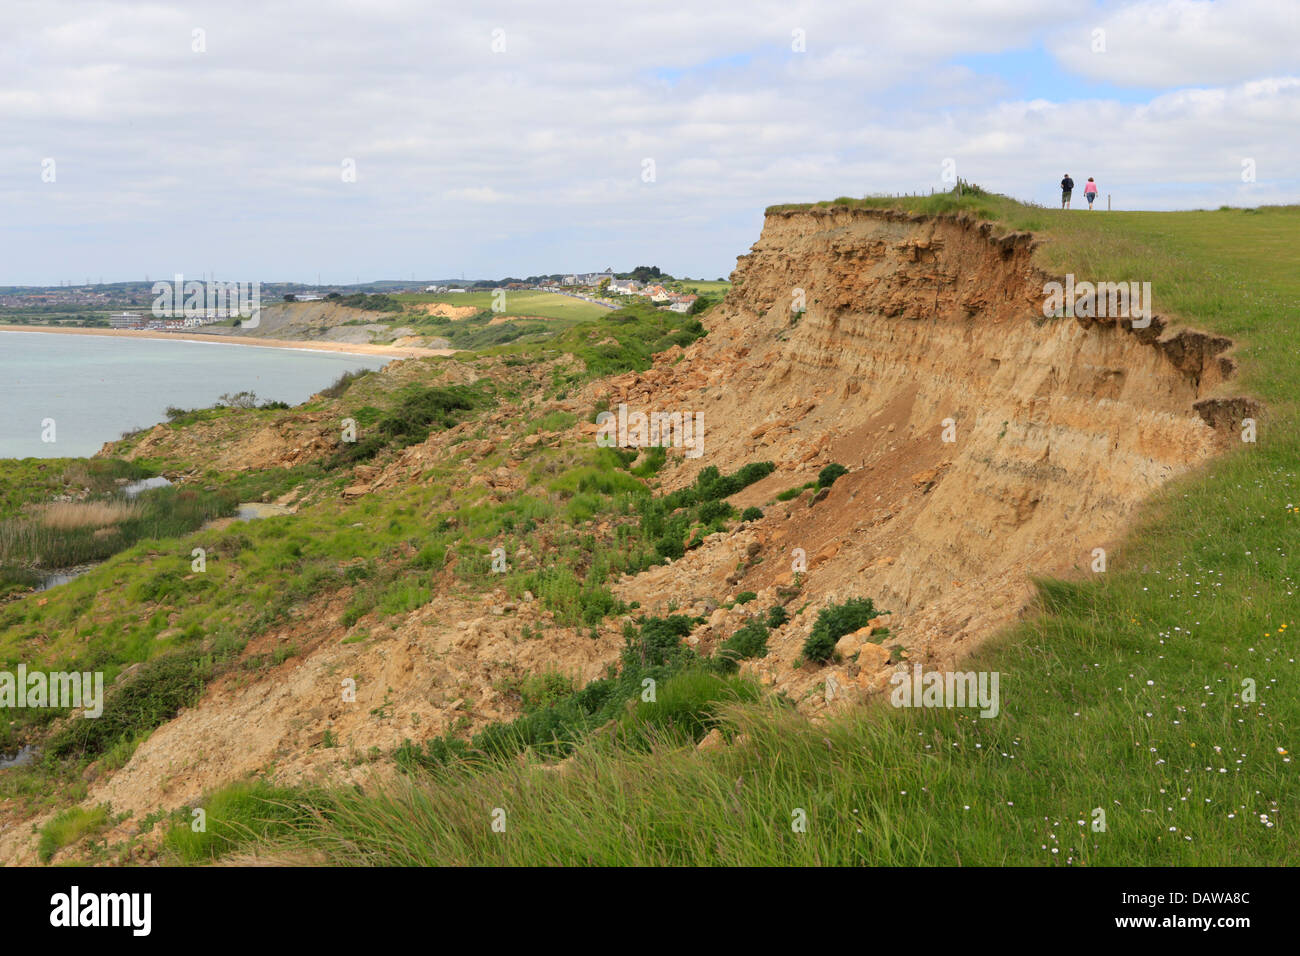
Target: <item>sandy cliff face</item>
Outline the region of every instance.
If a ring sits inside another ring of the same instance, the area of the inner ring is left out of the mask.
[[[1186,331],[1172,334],[1158,315],[1145,331],[1121,323],[1043,317],[1045,274],[1031,262],[1033,241],[1027,234],[996,237],[988,226],[873,211],[819,209],[769,214],[761,238],[737,266],[732,294],[706,321],[710,331],[680,362],[617,382],[612,398],[635,408],[699,410],[705,415],[705,453],[674,479],[684,481],[710,463],[727,472],[753,459],[776,461],[779,471],[736,501],[763,505],[778,491],[814,478],[821,465],[836,461],[852,469],[810,508],[809,497],[774,507],[736,540],[711,542],[670,569],[656,569],[623,586],[626,593],[652,602],[731,583],[732,593],[789,583],[795,547],[803,549],[810,564],[801,600],[869,596],[896,613],[889,623],[914,656],[942,665],[1016,615],[1031,597],[1028,575],[1091,567],[1094,548],[1108,546],[1138,503],[1162,482],[1202,462],[1223,446],[1248,404],[1213,397],[1233,369],[1228,340]],[[809,668],[783,675],[812,623],[808,613],[757,669],[782,686],[807,684]],[[807,312],[791,312],[801,294]]]
[[[616,582],[615,593],[651,614],[675,609],[707,619],[686,640],[706,654],[754,613],[783,602],[793,618],[769,636],[769,655],[743,669],[788,694],[811,714],[880,692],[892,671],[887,650],[873,646],[833,666],[794,666],[820,606],[864,595],[888,611],[894,655],[944,668],[1020,613],[1031,597],[1030,574],[1090,573],[1094,549],[1111,546],[1139,503],[1159,485],[1228,447],[1251,403],[1224,395],[1233,368],[1227,340],[1169,328],[1158,316],[1145,331],[1105,322],[1042,317],[1044,274],[1033,264],[1031,236],[998,237],[984,225],[871,211],[820,209],[769,214],[760,240],[738,264],[727,301],[707,316],[708,337],[660,355],[653,369],[593,383],[562,405],[582,418],[600,398],[640,411],[700,412],[704,423],[703,455],[682,457],[662,473],[668,489],[688,483],[707,465],[729,473],[752,461],[772,460],[778,471],[732,498],[736,507],[760,506],[764,516],[708,539],[681,559]],[[293,625],[253,640],[250,655],[295,642],[302,652],[263,676],[252,673],[218,681],[198,704],[155,732],[120,771],[93,781],[87,807],[108,799],[117,811],[176,807],[235,777],[260,771],[290,782],[323,774],[335,782],[366,777],[355,756],[460,727],[468,732],[518,713],[502,686],[506,679],[557,668],[588,681],[618,657],[622,620],[610,617],[593,639],[578,628],[556,628],[536,602],[505,610],[449,591],[424,608],[382,624],[365,644],[343,644],[345,594],[319,598]],[[343,493],[345,499],[390,493],[423,474],[431,461],[456,461],[467,476],[509,496],[524,483],[516,468],[475,475],[478,448],[591,442],[593,424],[527,438],[489,421],[491,442],[454,442],[479,422],[434,435]],[[284,448],[301,449],[324,425],[306,418],[265,447],[231,446],[229,454],[253,454],[262,468],[285,464]],[[811,480],[831,461],[851,469],[826,492],[775,503],[777,493]],[[32,839],[26,827],[0,834],[0,861],[31,860]],[[157,441],[223,444],[216,424],[183,436],[160,432]],[[358,705],[348,711],[337,703],[339,674],[358,676]],[[728,609],[722,605],[742,591],[757,591],[758,600]],[[384,375],[400,380],[420,365],[395,363]],[[546,629],[546,640],[526,639],[523,624]],[[795,589],[796,548],[808,569]],[[615,529],[602,521],[594,540],[609,541]],[[801,289],[806,311],[791,312]]]

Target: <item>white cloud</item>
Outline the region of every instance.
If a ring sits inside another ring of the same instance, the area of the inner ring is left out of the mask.
[[[490,187],[467,187],[458,189],[449,190],[444,194],[447,199],[478,203],[499,203],[507,200],[507,196]]]
[[[1231,83],[1276,72],[1290,72],[1300,67],[1300,4],[1287,0],[1148,0],[1116,8],[1092,19],[1085,18],[1053,35],[1048,47],[1067,68],[1089,78],[1124,85],[1163,88],[1175,85],[1203,85]],[[1104,30],[1104,52],[1094,52],[1092,30]]]
[[[1031,0],[954,4],[932,0],[827,3],[730,0],[593,11],[580,5],[511,2],[436,15],[414,0],[369,3],[226,0],[174,8],[77,0],[7,0],[0,12],[0,123],[7,133],[0,141],[0,283],[50,281],[87,273],[127,277],[213,270],[259,278],[485,275],[522,274],[653,260],[671,272],[722,274],[756,237],[763,207],[769,203],[941,187],[941,162],[952,156],[962,176],[1024,198],[1050,200],[1063,169],[1095,176],[1126,208],[1241,202],[1240,158],[1255,158],[1259,179],[1246,194],[1262,202],[1295,198],[1294,151],[1300,99],[1287,29],[1290,1],[1224,0],[1207,11],[1185,1],[1096,8],[1091,2]],[[1006,99],[1015,85],[993,69],[953,64],[954,57],[1024,50],[1040,40],[1075,73],[1120,85],[1142,83],[1162,91],[1142,101]],[[1107,29],[1108,53],[1085,57],[1075,48],[1097,23]],[[58,182],[42,183],[39,162],[57,158]],[[206,30],[207,53],[191,51],[191,30]],[[492,30],[505,30],[506,53],[491,52]],[[807,52],[791,51],[793,29],[806,31]],[[339,175],[345,157],[356,160],[356,182]],[[656,182],[640,179],[646,157],[655,160]],[[1252,58],[1238,53],[1249,42],[1263,52]]]

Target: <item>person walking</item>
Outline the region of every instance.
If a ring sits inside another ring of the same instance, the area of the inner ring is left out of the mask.
[[[1068,173],[1066,173],[1060,184],[1062,192],[1062,209],[1068,209],[1070,203],[1074,182]]]
[[[1093,204],[1098,192],[1096,184],[1093,177],[1089,177],[1085,186],[1085,197],[1087,201],[1089,212],[1093,208]]]

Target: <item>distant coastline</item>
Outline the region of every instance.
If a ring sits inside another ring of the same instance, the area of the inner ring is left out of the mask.
[[[149,339],[232,344],[258,347],[383,356],[405,358],[454,355],[458,349],[432,349],[424,347],[269,339],[223,334],[181,333],[90,328],[12,325],[0,325],[0,332],[34,332],[58,334],[93,335],[131,339]]]

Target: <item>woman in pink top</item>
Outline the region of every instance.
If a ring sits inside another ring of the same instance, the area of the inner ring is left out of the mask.
[[[1085,188],[1085,197],[1087,200],[1090,212],[1097,194],[1097,186],[1093,178],[1089,176]]]

